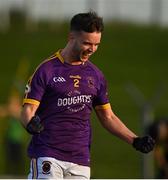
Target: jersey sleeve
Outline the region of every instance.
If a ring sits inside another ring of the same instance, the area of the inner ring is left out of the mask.
[[[23,101],[23,106],[26,103],[32,104],[39,105],[42,98],[44,94],[47,84],[47,79],[44,67],[43,66],[39,66],[41,67],[38,67],[34,73],[30,78],[28,81],[28,82],[26,86],[25,93]]]
[[[108,96],[107,83],[103,75],[102,75],[99,80],[99,87],[97,93],[97,95],[94,99],[93,103],[93,107],[96,109],[105,109],[110,108],[110,105]]]

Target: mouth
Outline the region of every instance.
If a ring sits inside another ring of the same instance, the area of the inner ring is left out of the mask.
[[[82,52],[80,56],[81,61],[85,61],[89,59],[89,57],[94,53],[90,52],[89,53],[87,52]]]

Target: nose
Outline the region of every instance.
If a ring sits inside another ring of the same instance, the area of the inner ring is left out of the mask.
[[[93,45],[90,46],[89,49],[90,52],[95,52],[97,50],[97,46],[93,44]]]

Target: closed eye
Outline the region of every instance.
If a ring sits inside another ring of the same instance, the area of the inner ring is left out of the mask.
[[[92,45],[96,46],[99,46],[100,43],[93,44],[89,42],[83,42],[84,45],[94,46]]]

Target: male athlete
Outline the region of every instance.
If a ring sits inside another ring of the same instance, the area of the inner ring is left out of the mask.
[[[22,123],[29,133],[33,135],[28,150],[29,157],[31,158],[31,165],[29,178],[51,178],[90,179],[90,153],[91,137],[90,116],[93,107],[102,125],[113,134],[117,136],[133,146],[137,150],[146,153],[150,152],[154,146],[154,141],[150,136],[138,137],[122,123],[118,117],[113,112],[109,102],[105,78],[99,69],[89,61],[90,57],[97,49],[100,43],[103,26],[102,18],[98,16],[94,11],[87,13],[81,13],[74,16],[71,21],[70,26],[70,30],[67,44],[64,48],[59,50],[52,56],[40,64],[29,80],[26,90],[25,97],[23,101],[22,119]]]

